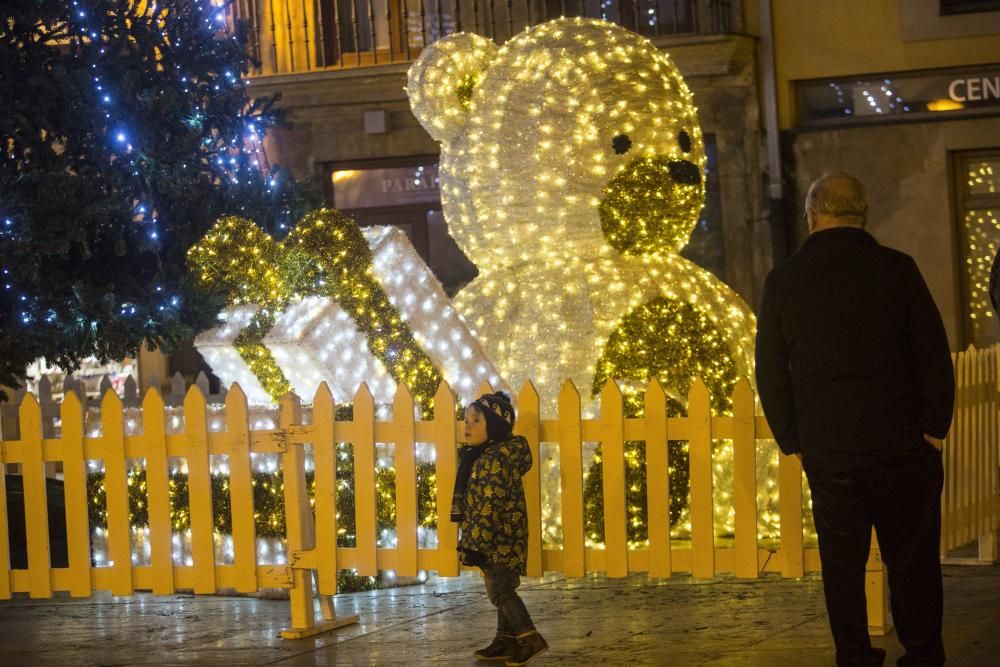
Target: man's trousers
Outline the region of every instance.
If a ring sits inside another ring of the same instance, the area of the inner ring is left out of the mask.
[[[944,661],[942,634],[942,580],[939,556],[941,524],[940,499],[943,486],[942,456],[931,444],[921,443],[917,449],[897,456],[873,459],[852,471],[828,472],[807,469],[822,564],[825,597],[832,633],[836,644],[838,665],[862,665],[881,664],[882,656],[872,648],[868,631],[865,592],[865,570],[870,547],[871,531],[874,525],[889,581],[891,609],[899,640],[907,651],[899,665],[941,665]]]

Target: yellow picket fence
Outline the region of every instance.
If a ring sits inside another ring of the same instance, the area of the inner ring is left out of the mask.
[[[270,587],[290,589],[291,627],[283,636],[302,637],[358,620],[335,617],[331,596],[337,593],[337,570],[353,569],[363,576],[390,569],[405,577],[430,569],[445,577],[459,575],[456,524],[439,520],[436,549],[419,548],[415,443],[434,445],[438,517],[448,516],[462,424],[455,419],[455,398],[446,383],[436,393],[433,420],[416,420],[412,395],[402,386],[396,394],[390,421],[378,420],[371,394],[363,384],[354,399],[352,420],[336,420],[333,398],[324,384],[312,399],[312,420],[304,425],[299,398],[288,394],[280,403],[277,429],[251,430],[246,398],[237,384],[225,397],[225,431],[209,430],[204,395],[192,386],[184,399],[184,433],[167,433],[163,400],[155,389],[145,393],[141,435],[126,435],[122,401],[111,391],[101,401],[102,434],[86,438],[80,401],[70,392],[62,402],[60,438],[42,438],[41,410],[33,396],[26,396],[19,409],[20,439],[0,442],[0,463],[22,465],[27,537],[27,569],[10,569],[6,498],[0,484],[0,600],[20,591],[41,599],[61,590],[82,598],[99,589],[126,596],[140,589],[168,595],[181,588],[208,595],[225,588],[247,593]],[[754,391],[745,379],[735,386],[731,416],[712,416],[707,387],[698,379],[690,391],[687,417],[667,417],[666,394],[654,380],[645,394],[645,418],[626,418],[620,388],[610,381],[601,393],[599,418],[583,419],[579,391],[568,381],[559,394],[557,419],[540,419],[538,391],[528,382],[517,397],[517,432],[528,439],[535,464],[524,479],[529,519],[528,576],[556,570],[575,577],[597,570],[615,578],[639,571],[660,578],[682,571],[706,579],[726,571],[750,579],[765,571],[793,578],[820,569],[817,549],[804,545],[802,471],[797,457],[779,457],[780,546],[763,549],[757,539],[757,440],[772,438],[766,420],[756,413]],[[959,472],[949,476],[945,496],[959,499],[945,514],[946,531],[952,541],[994,532],[1000,515],[995,497],[986,490],[995,473],[977,474],[975,464],[996,461],[996,386],[988,391],[982,357],[959,357],[959,379],[980,378],[959,393]],[[283,475],[288,564],[266,565],[257,562],[250,454],[280,454]],[[646,441],[649,545],[638,549],[627,544],[625,477],[625,441]],[[675,439],[689,442],[691,540],[675,541],[670,536],[667,443]],[[563,536],[560,547],[544,548],[541,539],[540,444],[558,442]],[[176,456],[187,462],[193,563],[181,566],[172,559],[168,461]],[[714,527],[712,440],[733,441],[734,540],[717,544]],[[602,442],[605,545],[589,548],[584,537],[584,441]],[[131,559],[127,470],[129,458],[145,460],[151,564],[134,566]],[[376,511],[376,442],[395,444],[396,544],[391,548],[378,547]],[[215,561],[210,456],[228,456],[234,563],[221,565]],[[87,508],[87,461],[104,460],[109,567],[92,567]],[[66,513],[68,568],[50,567],[45,462],[62,462]],[[353,444],[356,547],[337,547],[336,492],[337,443]],[[874,544],[868,578],[870,624],[876,632],[888,629],[884,572]],[[306,444],[311,445],[314,464],[314,507],[310,507],[305,474]],[[313,572],[316,576],[323,620],[314,619]]]
[[[979,560],[988,562],[998,559],[997,529],[1000,522],[1000,344],[978,350],[973,347],[953,355],[956,383],[955,416],[944,450],[945,484],[942,500],[942,555],[958,547],[978,539]]]

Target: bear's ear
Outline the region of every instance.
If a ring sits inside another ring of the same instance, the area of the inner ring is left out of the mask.
[[[443,142],[449,141],[458,135],[467,122],[475,88],[495,57],[498,49],[492,40],[470,33],[456,33],[439,40],[423,50],[420,56],[409,69],[407,91],[414,115],[436,141]]]

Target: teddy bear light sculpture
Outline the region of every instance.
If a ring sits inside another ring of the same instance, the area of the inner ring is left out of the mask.
[[[452,35],[426,48],[409,71],[408,92],[414,114],[441,147],[440,170],[443,208],[450,232],[480,273],[454,300],[512,388],[531,378],[537,384],[546,414],[553,415],[561,381],[571,378],[582,391],[586,413],[593,414],[595,396],[610,377],[619,380],[632,415],[641,411],[641,393],[654,376],[667,390],[673,412],[682,411],[693,377],[702,377],[709,387],[716,410],[725,411],[736,379],[752,376],[754,316],[744,302],[720,280],[678,254],[694,228],[705,199],[705,152],[691,93],[668,56],[638,34],[597,19],[563,18],[529,28],[502,46],[467,32]]]

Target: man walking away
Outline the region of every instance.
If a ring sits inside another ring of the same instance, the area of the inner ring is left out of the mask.
[[[945,658],[942,637],[942,583],[939,557],[940,499],[943,483],[941,450],[953,416],[954,382],[949,348],[941,317],[912,257],[880,245],[865,229],[868,205],[863,185],[851,175],[830,172],[813,183],[806,198],[806,217],[811,235],[795,255],[772,271],[765,282],[758,324],[756,370],[762,406],[782,453],[800,456],[811,490],[822,565],[825,597],[838,665],[882,665],[885,652],[870,645],[865,600],[865,568],[874,526],[888,572],[893,618],[905,652],[898,665],[941,665]]]

